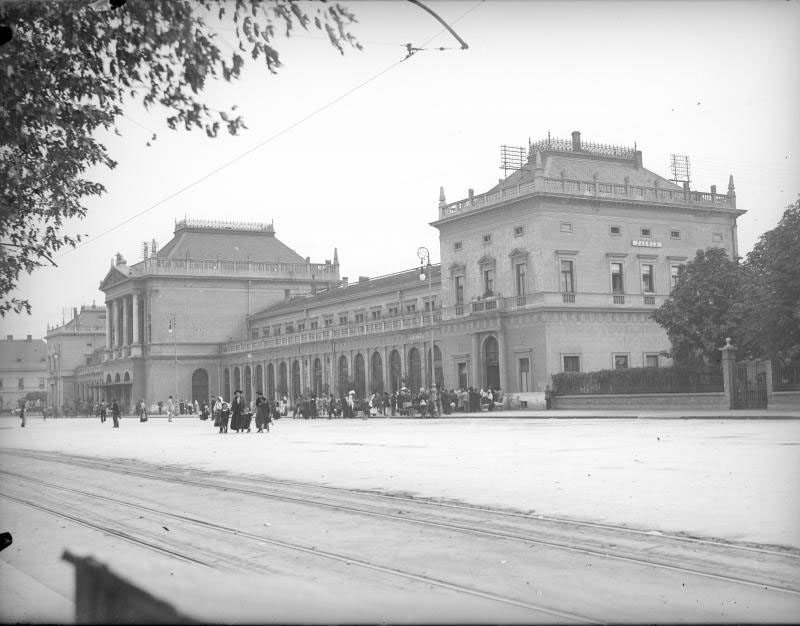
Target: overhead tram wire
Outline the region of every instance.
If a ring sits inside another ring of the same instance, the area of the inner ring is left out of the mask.
[[[88,244],[101,238],[171,200],[234,164],[308,120],[314,117],[336,103],[365,86],[396,67],[402,63],[402,59],[393,63],[376,74],[307,115],[286,127],[242,153],[156,202],[148,207],[89,239],[82,242],[73,248],[68,249],[55,257],[61,258]]]
[[[217,174],[308,120],[397,67],[411,56],[410,55],[393,63],[361,83],[322,106],[230,160],[191,182],[139,212],[113,226],[67,250],[54,257],[61,258],[105,236],[169,201]],[[482,4],[486,0],[478,0],[478,2],[451,23],[455,24]],[[448,31],[453,32],[449,26],[435,34],[423,43],[423,47],[443,33]],[[228,47],[233,48],[222,35],[220,38]]]

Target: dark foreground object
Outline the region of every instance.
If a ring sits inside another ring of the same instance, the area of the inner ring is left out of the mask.
[[[88,556],[77,556],[66,550],[61,558],[76,566],[76,624],[197,624],[201,623],[177,612],[172,605],[153,596],[120,577],[105,565]]]

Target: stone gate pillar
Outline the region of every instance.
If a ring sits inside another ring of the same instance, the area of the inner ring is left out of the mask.
[[[726,402],[729,409],[734,409],[735,393],[735,367],[736,349],[731,343],[731,338],[726,338],[726,345],[719,349],[722,354],[722,368],[724,391]]]

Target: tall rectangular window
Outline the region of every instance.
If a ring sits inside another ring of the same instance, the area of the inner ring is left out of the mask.
[[[24,378],[19,378],[18,381],[18,388],[23,389],[24,387]]]
[[[484,287],[484,296],[489,296],[493,295],[494,275],[494,269],[486,269],[483,271]]]
[[[463,305],[464,301],[464,276],[455,276],[455,299],[457,305]]]
[[[651,354],[645,354],[645,359],[644,367],[658,368],[658,359],[659,355],[656,353]]]
[[[648,293],[654,293],[654,268],[652,264],[642,264],[642,284],[643,292]]]
[[[355,314],[355,322],[358,323],[363,323],[365,320],[365,314],[362,312],[360,312]]]
[[[580,356],[576,355],[564,355],[563,358],[563,372],[573,372],[575,373],[580,372]]]
[[[458,363],[458,387],[463,390],[468,388],[467,380],[467,363]]]
[[[515,277],[516,295],[520,296],[526,294],[526,267],[524,263],[520,263],[515,266]]]
[[[617,294],[624,294],[623,269],[622,263],[616,262],[611,263],[611,271],[612,293]]]
[[[574,274],[573,261],[569,260],[561,260],[561,289],[562,293],[574,293]]]
[[[671,288],[674,289],[683,273],[685,269],[685,266],[681,264],[675,265],[670,265],[670,274]]]
[[[529,391],[530,363],[529,358],[519,358],[519,391],[524,393]]]
[[[628,354],[616,354],[613,356],[614,366],[615,369],[627,369],[629,366]]]

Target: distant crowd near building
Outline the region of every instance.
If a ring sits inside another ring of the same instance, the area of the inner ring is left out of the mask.
[[[118,253],[99,285],[106,306],[82,307],[69,322],[47,331],[47,391],[49,404],[94,403],[116,397],[127,412],[143,397],[151,406],[171,396],[192,405],[220,396],[227,400],[240,388],[248,405],[260,390],[270,402],[347,397],[351,391],[358,400],[431,390],[456,397],[490,390],[507,404],[542,398],[553,373],[669,365],[667,334],[649,316],[664,301],[696,249],[718,246],[737,256],[736,219],[746,211],[737,208],[732,176],[726,192],[692,190],[644,168],[641,150],[583,142],[577,130],[568,141],[549,138],[531,143],[510,173],[487,191],[450,203],[441,189],[437,214],[430,225],[438,230],[440,263],[431,265],[428,260],[392,275],[341,277],[338,249],[323,262],[313,262],[279,241],[272,223],[238,223],[183,219],[176,222],[172,239],[160,248],[154,240],[143,245],[141,261],[130,264]]]

